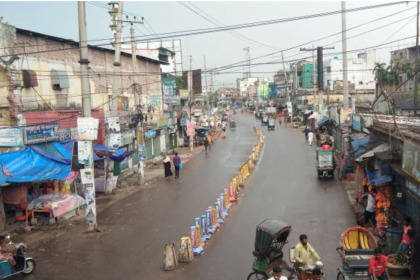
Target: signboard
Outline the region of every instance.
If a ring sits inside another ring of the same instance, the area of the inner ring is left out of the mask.
[[[77,128],[62,128],[58,129],[58,137],[59,141],[66,141],[78,139],[78,132]]]
[[[82,184],[93,184],[94,182],[94,176],[92,168],[85,168],[80,170],[81,180]]]
[[[129,109],[129,101],[128,97],[122,96],[118,96],[117,101],[117,110],[120,111],[128,111]]]
[[[290,102],[286,102],[287,107],[288,115],[292,117],[293,115],[293,110],[292,103]]]
[[[78,141],[78,163],[84,165],[91,165],[92,144],[90,141]]]
[[[358,115],[353,115],[353,119],[352,126],[354,130],[361,132],[362,130],[361,117]]]
[[[114,133],[109,135],[108,145],[106,145],[110,148],[118,149],[118,148],[122,146],[122,138],[121,133]]]
[[[193,122],[189,122],[187,125],[187,136],[193,136],[195,135],[195,131],[196,123],[192,121]]]
[[[23,137],[22,128],[0,128],[0,147],[16,147],[23,146]]]
[[[183,99],[188,99],[189,95],[189,93],[187,89],[181,89],[179,90],[180,94],[180,98]]]
[[[133,140],[133,134],[132,130],[127,130],[129,131],[123,131],[125,132],[121,133],[121,146],[132,144]]]
[[[333,156],[331,151],[318,151],[318,163],[319,167],[328,167],[333,165]]]
[[[162,104],[162,95],[160,94],[158,95],[150,95],[149,98],[149,104],[153,106],[158,106]]]
[[[79,140],[90,141],[96,140],[98,135],[98,133],[99,119],[98,119],[91,117],[78,117],[77,120],[77,125],[79,137]]]
[[[164,77],[162,77],[162,88],[163,94],[169,96],[173,96],[175,93],[175,80],[170,78]]]
[[[51,123],[47,124],[41,124],[28,126],[24,128],[24,140],[25,144],[31,144],[40,143],[59,140],[58,139],[58,123]]]
[[[156,136],[156,131],[154,130],[149,130],[145,132],[145,138],[147,139],[152,138]]]
[[[420,180],[420,167],[419,165],[420,147],[410,142],[406,141],[404,141],[403,148],[403,154],[402,169],[409,174],[414,177],[418,180]]]
[[[350,108],[341,108],[340,115],[340,125],[345,126],[351,126],[352,124],[352,109]]]
[[[165,135],[161,135],[160,138],[160,144],[161,150],[162,152],[166,152],[166,139]]]
[[[111,133],[120,132],[120,122],[118,117],[108,117],[110,118],[106,118],[106,123],[108,132]]]
[[[169,106],[177,106],[181,105],[181,100],[180,102],[181,97],[180,96],[172,95],[164,95],[164,103],[168,105]]]

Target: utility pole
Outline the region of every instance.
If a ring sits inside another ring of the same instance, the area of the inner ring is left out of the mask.
[[[122,18],[123,4],[122,0],[117,2],[110,2],[109,5],[111,5],[111,9],[109,12],[112,18],[110,27],[114,34],[114,40],[112,44],[115,50],[114,71],[112,92],[111,111],[111,115],[115,117],[118,115],[117,110],[118,99],[119,91],[121,87],[121,77],[120,73],[121,59],[121,50]]]
[[[133,87],[135,103],[135,113],[137,114],[141,111],[140,104],[140,98],[139,94],[140,86],[138,82],[137,75],[137,46],[135,38],[135,30],[132,21],[131,24],[130,32],[131,38],[131,49],[132,57],[133,79]],[[140,183],[144,183],[145,176],[144,171],[144,161],[140,159],[138,161],[138,180]],[[137,141],[134,141],[133,146],[134,144],[133,150],[138,150],[138,146],[139,124],[136,117],[135,126],[135,133]]]
[[[81,80],[82,100],[82,117],[91,117],[91,96],[89,80],[89,67],[87,37],[85,1],[78,1],[78,13],[79,35],[80,59],[79,61],[80,65]],[[87,223],[88,230],[89,232],[98,231],[96,215],[96,208],[95,187],[94,180],[92,184],[85,184],[85,198],[89,205],[86,208],[85,218]],[[86,141],[90,147],[89,164],[85,165],[83,169],[90,169],[93,175],[94,174],[93,151],[93,146],[92,141]]]
[[[245,79],[247,79],[251,77],[250,66],[250,47],[247,47],[242,49],[245,51],[245,63],[246,61],[244,73],[243,75]]]
[[[310,49],[302,48],[299,50],[304,51],[317,51],[317,76],[318,74],[317,81],[319,105],[318,109],[320,114],[321,119],[323,116],[323,92],[324,88],[323,73],[323,50],[326,49],[334,49],[334,47],[325,47],[327,48],[321,47],[317,47],[316,49],[314,48]]]
[[[208,114],[210,117],[210,113],[209,110],[210,112],[209,96],[209,90],[207,76],[206,60],[206,56],[204,54],[204,66],[205,80],[206,96],[207,94],[206,100],[207,98],[207,108]]]
[[[343,68],[343,108],[349,108],[349,102],[348,81],[348,67],[347,62],[348,64],[347,57],[347,40],[346,29],[347,31],[346,22],[346,5],[345,1],[341,1],[342,15],[342,46]]]
[[[283,70],[285,82],[285,88],[287,99],[287,103],[288,113],[293,120],[293,108],[291,103],[291,99],[288,87],[288,80],[286,71],[285,67],[284,58],[283,52],[281,52],[282,60]],[[289,111],[290,109],[290,113]]]
[[[418,115],[417,114],[417,106],[418,92],[417,94],[418,88],[418,73],[415,73],[418,71],[419,67],[419,22],[420,4],[418,1],[417,3],[417,13],[416,32],[416,55],[415,68],[414,85],[414,116]]]
[[[188,77],[188,82],[189,100],[189,111],[190,123],[192,120],[192,97],[193,93],[192,76],[192,56],[190,56],[189,66]],[[189,138],[189,143],[190,151],[192,154],[193,150],[193,137],[195,136],[190,135]]]

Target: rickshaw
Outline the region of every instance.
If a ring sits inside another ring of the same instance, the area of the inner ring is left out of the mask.
[[[247,280],[255,279],[260,280],[266,280],[271,277],[273,267],[279,266],[287,270],[291,271],[290,280],[296,273],[296,271],[288,266],[287,262],[283,261],[283,248],[286,243],[288,243],[288,238],[291,232],[291,226],[281,221],[275,220],[265,220],[257,226],[255,242],[253,254],[255,258],[252,266],[253,272],[248,275]]]
[[[236,122],[233,120],[232,120],[229,125],[231,131],[235,131],[236,129]]]
[[[294,117],[292,122],[293,128],[297,128],[296,129],[300,127],[302,125],[302,121],[300,117]]]
[[[319,179],[327,180],[328,179],[332,179],[334,176],[334,163],[333,150],[330,148],[327,149],[323,147],[321,148],[317,147],[316,157],[317,165],[317,174]]]
[[[274,130],[275,128],[275,119],[271,117],[268,119],[268,126],[267,124],[268,130]]]
[[[370,280],[369,271],[369,264],[370,260],[374,254],[374,250],[377,246],[377,242],[373,234],[365,228],[359,226],[355,226],[346,230],[341,234],[340,243],[340,247],[335,248],[342,259],[342,267],[338,269],[339,271],[337,276],[337,280],[349,280],[353,279],[364,280]]]

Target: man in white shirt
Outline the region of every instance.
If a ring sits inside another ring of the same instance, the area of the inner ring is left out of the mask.
[[[367,227],[369,222],[370,220],[375,228],[376,227],[376,223],[375,210],[376,200],[375,198],[377,191],[375,188],[371,188],[373,189],[368,193],[367,199],[367,203],[364,215],[364,219],[365,227]]]
[[[279,267],[274,267],[273,270],[273,277],[272,277],[267,280],[288,280],[287,277],[283,276],[282,275],[282,269]]]

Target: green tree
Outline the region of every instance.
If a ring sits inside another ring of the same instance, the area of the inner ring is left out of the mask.
[[[175,77],[175,81],[177,89],[182,89],[184,86],[183,77],[177,76]]]

